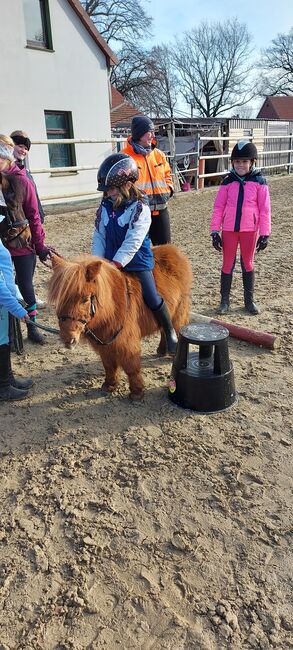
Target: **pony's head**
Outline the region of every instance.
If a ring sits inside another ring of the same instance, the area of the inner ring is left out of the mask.
[[[52,266],[53,272],[48,285],[48,295],[49,301],[55,304],[56,311],[59,322],[60,331],[60,335],[67,348],[73,348],[79,341],[82,334],[87,326],[94,318],[96,305],[103,302],[104,287],[103,274],[101,268],[103,264],[102,260],[88,256],[81,256],[71,261],[52,255]]]

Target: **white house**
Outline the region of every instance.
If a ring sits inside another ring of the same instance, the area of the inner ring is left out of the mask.
[[[98,165],[111,151],[110,105],[109,94],[109,73],[111,65],[117,63],[117,59],[95,27],[78,0],[1,0],[0,54],[1,58],[0,133],[8,134],[17,129],[26,130],[32,142],[53,139],[75,138],[79,140],[89,139],[109,141],[103,144],[33,144],[29,153],[29,166],[33,173],[41,198],[57,197],[90,193],[96,190],[96,170],[58,171],[67,167]],[[34,174],[34,170],[50,168],[54,171]]]

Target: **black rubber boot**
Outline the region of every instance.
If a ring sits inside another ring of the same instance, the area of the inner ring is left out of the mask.
[[[4,401],[21,400],[26,398],[28,391],[26,390],[22,390],[13,386],[10,382],[9,374],[11,366],[10,363],[10,345],[0,345],[0,401]]]
[[[259,310],[257,306],[253,301],[254,281],[254,271],[247,272],[243,271],[242,275],[243,275],[244,299],[245,308],[250,314],[255,315],[259,314]]]
[[[158,323],[163,329],[166,337],[167,345],[167,349],[170,355],[174,355],[176,351],[177,343],[178,341],[176,332],[173,327],[168,308],[164,301],[159,309],[152,311]]]
[[[232,279],[232,272],[231,274],[227,274],[223,272],[221,272],[221,302],[219,307],[217,311],[218,314],[224,314],[228,313],[229,309],[230,302],[229,297],[230,299],[230,294]]]
[[[8,373],[10,386],[12,386],[15,388],[22,390],[26,390],[32,387],[34,383],[33,379],[28,379],[16,378],[13,373],[13,371],[11,365],[11,356],[9,353],[9,363],[8,361],[9,366]],[[11,344],[10,346],[10,353],[11,351]]]
[[[41,345],[45,345],[46,341],[45,337],[40,333],[34,323],[34,321],[29,322],[31,323],[27,323],[28,339],[35,343]]]

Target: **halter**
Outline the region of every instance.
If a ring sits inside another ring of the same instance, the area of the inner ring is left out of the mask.
[[[82,323],[85,327],[84,331],[84,335],[92,339],[100,345],[108,345],[112,343],[118,336],[122,330],[124,326],[129,307],[129,303],[130,295],[128,279],[125,277],[126,283],[126,307],[123,322],[119,327],[114,333],[111,338],[106,341],[103,341],[97,337],[91,329],[86,327],[92,319],[96,313],[95,298],[94,294],[91,294],[90,299],[90,305],[91,303],[90,312],[90,319],[88,320],[78,318],[68,315],[62,315],[59,317],[59,321],[64,322],[67,320],[70,320]]]

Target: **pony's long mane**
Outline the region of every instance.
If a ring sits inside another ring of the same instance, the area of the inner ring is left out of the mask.
[[[48,297],[50,302],[54,303],[58,313],[65,307],[74,306],[78,298],[80,298],[86,293],[89,282],[86,276],[86,271],[89,264],[93,262],[94,258],[89,255],[81,255],[73,260],[63,260],[61,264],[56,266],[48,284]],[[108,269],[109,265],[105,260],[100,260],[101,264],[100,270],[98,276],[95,281],[95,286],[99,294],[99,301],[103,304],[107,293],[106,276],[110,274]],[[108,291],[109,289],[109,278],[108,280]]]

